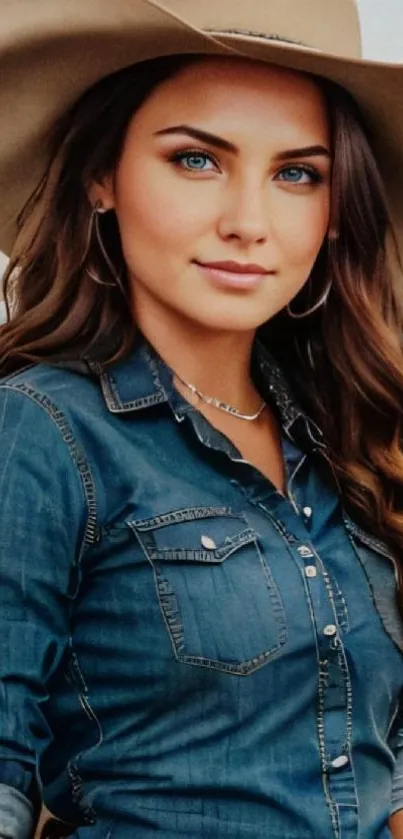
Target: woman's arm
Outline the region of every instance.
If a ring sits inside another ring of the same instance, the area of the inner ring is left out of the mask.
[[[389,824],[390,829],[394,838],[395,839],[403,839],[403,809],[393,814],[390,819]]]
[[[65,424],[59,426],[60,412],[49,411],[49,403],[45,409],[32,391],[30,396],[4,384],[0,388],[0,646],[0,836],[9,839],[27,839],[32,835],[40,806],[40,787],[37,777],[38,756],[52,737],[41,709],[48,698],[46,685],[60,663],[68,642],[71,601],[77,588],[78,573],[75,558],[79,553],[86,516],[86,510],[80,478],[62,432],[67,436]]]
[[[396,763],[393,776],[392,797],[392,814],[389,821],[389,825],[394,839],[403,839],[403,697],[400,697],[399,712],[396,718],[393,728],[390,745],[396,757]]]

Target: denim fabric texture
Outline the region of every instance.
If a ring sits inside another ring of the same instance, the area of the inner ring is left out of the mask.
[[[0,589],[0,838],[29,839],[39,787],[51,812],[73,825],[73,839],[323,839],[389,839],[389,813],[403,807],[403,737],[399,711],[403,682],[403,627],[396,608],[395,560],[386,545],[362,530],[344,513],[319,429],[300,409],[274,359],[256,344],[253,369],[261,391],[281,419],[288,496],[284,498],[258,470],[243,460],[240,452],[174,389],[171,371],[145,341],[126,360],[104,370],[100,365],[35,366],[0,382]]]

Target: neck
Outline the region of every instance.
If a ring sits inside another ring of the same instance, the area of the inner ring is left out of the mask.
[[[214,397],[244,413],[252,413],[258,409],[261,399],[250,377],[251,355],[255,332],[228,332],[203,329],[193,324],[173,325],[159,322],[158,324],[141,324],[142,332],[165,362],[182,380],[193,385],[206,396]],[[180,392],[189,400],[191,392],[175,377],[175,384]]]

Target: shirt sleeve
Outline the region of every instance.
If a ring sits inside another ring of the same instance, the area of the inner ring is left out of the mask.
[[[403,694],[400,698],[400,705],[398,714],[393,727],[390,745],[395,756],[396,760],[393,777],[392,794],[392,800],[391,815],[399,810],[403,809]]]
[[[34,808],[31,802],[17,790],[4,784],[0,784],[0,839],[26,839],[26,837],[32,836],[34,825]]]
[[[71,436],[58,410],[50,410],[50,403],[3,384],[0,388],[0,725],[0,839],[28,839],[38,814],[40,803],[40,786],[37,767],[41,753],[52,738],[42,709],[48,699],[47,684],[61,663],[69,639],[69,615],[79,582],[80,556],[87,517],[87,507],[79,472],[68,444]]]

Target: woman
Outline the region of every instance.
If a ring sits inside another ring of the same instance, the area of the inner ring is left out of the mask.
[[[403,122],[396,109],[403,71],[360,61],[357,13],[351,0],[313,10],[312,3],[256,5],[252,10],[231,2],[207,11],[190,0],[163,9],[152,3],[58,7],[42,2],[9,12],[0,69],[14,104],[20,144],[10,135],[0,161],[0,183],[16,185],[1,212],[2,246],[12,254],[6,290],[13,317],[1,330],[1,546],[0,837],[29,839],[43,800],[61,824],[55,834],[94,839],[201,837],[252,839],[376,839],[403,837],[402,733],[398,713],[403,684],[403,629],[396,596],[402,601],[402,492],[401,409],[403,390],[399,255],[393,232],[402,216],[398,177],[387,174],[400,159]],[[51,146],[43,143],[53,125]]]

